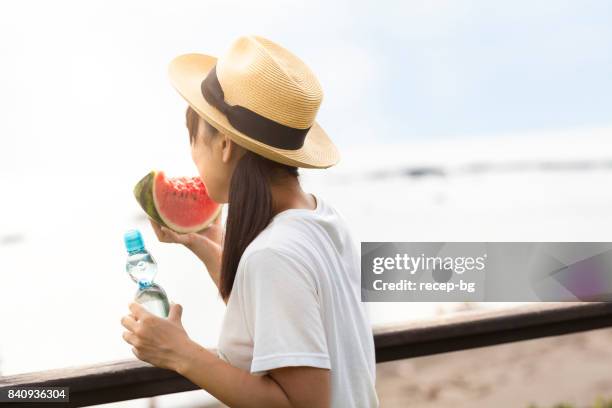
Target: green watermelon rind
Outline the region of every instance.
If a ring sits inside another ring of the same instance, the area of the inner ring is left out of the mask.
[[[149,217],[161,225],[168,227],[163,221],[156,210],[153,198],[153,182],[157,172],[153,170],[141,179],[135,186],[133,191],[136,199],[142,208]]]
[[[171,229],[175,230],[165,222],[159,214],[156,208],[153,195],[153,183],[159,171],[152,170],[139,181],[135,186],[133,190],[134,195],[138,203],[148,216],[159,224]],[[209,227],[219,215],[223,206],[218,204],[218,207],[214,214],[209,218],[209,222],[201,229],[194,232],[199,232],[203,231]],[[175,231],[181,233],[185,233],[182,231]]]

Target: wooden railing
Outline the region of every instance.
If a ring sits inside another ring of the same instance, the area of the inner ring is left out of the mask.
[[[500,310],[462,312],[448,317],[441,317],[432,321],[414,322],[395,326],[375,327],[374,338],[376,349],[376,359],[378,363],[414,357],[494,345],[523,340],[560,335],[612,326],[612,303],[538,303]],[[35,387],[68,386],[70,402],[62,406],[78,407],[194,390],[199,389],[196,385],[173,371],[158,368],[136,359],[129,359],[84,366],[74,367],[0,377],[0,390],[13,387]],[[54,406],[50,403],[44,406]]]

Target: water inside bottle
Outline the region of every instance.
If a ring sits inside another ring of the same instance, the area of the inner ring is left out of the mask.
[[[164,318],[168,317],[170,307],[167,296],[163,288],[155,283],[153,283],[147,286],[140,284],[139,288],[135,296],[135,301],[142,305],[150,312],[156,315]]]
[[[157,266],[151,255],[146,250],[141,252],[132,254],[131,253],[126,264],[126,270],[132,280],[142,286],[146,286],[151,285],[157,272]]]

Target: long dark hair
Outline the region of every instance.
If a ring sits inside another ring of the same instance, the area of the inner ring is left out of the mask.
[[[273,204],[270,184],[286,176],[298,178],[299,174],[297,167],[287,165],[270,160],[247,149],[238,162],[232,175],[229,188],[228,209],[220,273],[219,292],[222,298],[227,300],[231,292],[239,262],[246,248],[270,222],[273,216]],[[186,122],[190,138],[190,143],[194,143],[196,139],[199,116],[189,105],[186,114]],[[203,141],[208,144],[212,138],[218,136],[218,130],[205,120],[208,131],[204,133],[211,136]]]

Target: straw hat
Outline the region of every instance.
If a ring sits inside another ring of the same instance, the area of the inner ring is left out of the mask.
[[[269,159],[296,167],[327,168],[337,163],[339,159],[338,150],[315,119],[324,94],[315,75],[302,60],[278,44],[259,36],[243,36],[234,41],[228,51],[218,59],[212,56],[194,53],[180,55],[170,62],[168,73],[173,86],[195,111],[238,144]]]

